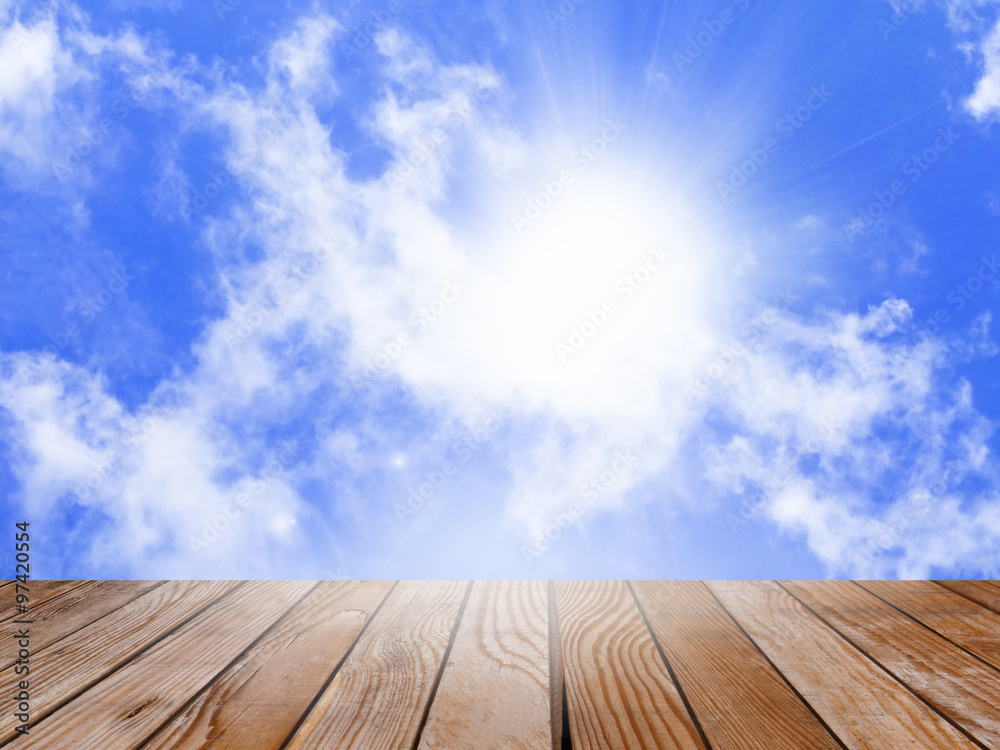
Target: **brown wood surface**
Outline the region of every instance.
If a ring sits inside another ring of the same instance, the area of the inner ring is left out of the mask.
[[[111,750],[134,747],[145,739],[179,708],[281,617],[316,584],[312,582],[280,581],[250,581],[232,592],[186,625],[135,658],[35,727],[29,747],[50,750],[92,748]]]
[[[864,581],[859,584],[953,642],[1000,669],[1000,615],[931,581]]]
[[[293,730],[344,656],[365,624],[393,585],[388,582],[324,582],[313,591],[252,650],[216,677],[208,687],[150,741],[143,745],[143,750],[185,750],[212,746],[234,750],[277,750]]]
[[[690,750],[941,750],[1000,747],[1000,584],[991,581],[663,582],[403,582],[35,581],[31,583],[31,735],[14,734],[15,691],[13,614],[6,618],[10,648],[0,656],[0,747],[99,750],[293,750],[334,748],[452,750],[503,748],[559,750],[565,718],[575,748],[686,748]]]
[[[564,737],[567,747],[570,743],[569,731],[566,720],[564,693],[565,686],[561,639],[559,634],[558,615],[554,582],[550,581],[546,583],[548,603],[549,670],[550,723],[552,727],[552,750],[562,750]]]
[[[114,611],[136,598],[161,585],[159,581],[89,581],[54,598],[33,607],[30,618],[33,622],[30,627],[31,649],[36,653],[64,637]],[[13,654],[3,654],[0,658],[0,669],[5,669],[16,662]]]
[[[461,607],[469,588],[467,582],[445,581],[403,582],[397,586],[288,745],[287,750],[330,748],[372,750],[410,748],[415,741]]]
[[[29,601],[27,603],[28,611],[27,618],[31,619],[36,608],[59,597],[66,593],[87,583],[86,581],[29,581],[27,585]],[[25,615],[19,613],[15,610],[17,590],[16,585],[3,592],[6,599],[0,613],[0,623],[15,619],[24,619]]]
[[[937,581],[939,585],[977,602],[995,612],[1000,613],[1000,582],[994,581]]]
[[[800,582],[788,581],[781,584],[833,628],[939,711],[950,718],[971,736],[990,747],[1000,747],[1000,673],[952,643],[921,625],[851,581]]]
[[[549,661],[548,600],[545,582],[475,582],[418,747],[436,750],[449,750],[453,748],[550,750],[552,746]]]
[[[633,582],[634,590],[655,634],[714,750],[788,750],[806,748],[813,750],[838,750],[840,746],[822,724],[754,646],[701,582],[691,581]]]
[[[41,721],[58,706],[112,672],[136,653],[164,636],[200,609],[233,588],[235,582],[215,581],[207,582],[171,581],[148,592],[91,624],[32,654],[31,694],[33,722]],[[14,738],[13,696],[5,692],[0,697],[0,743]],[[3,685],[14,685],[14,668],[8,666],[0,675]]]
[[[695,749],[704,747],[693,721],[657,650],[655,643],[626,584],[619,581],[602,582],[557,582],[555,586],[571,736],[574,749],[619,748],[676,748]]]
[[[925,748],[932,750],[976,748],[974,743],[814,615],[775,582],[765,581],[713,582],[707,584],[768,657],[848,747],[867,750],[899,750],[903,748]]]

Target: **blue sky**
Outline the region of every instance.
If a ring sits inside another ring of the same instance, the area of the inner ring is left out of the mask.
[[[330,4],[233,2],[0,3],[0,484],[5,522],[31,521],[36,576],[56,578],[492,578],[996,577],[1000,571],[999,395],[993,311],[1000,299],[1000,151],[1000,4],[994,0],[873,0],[661,2],[347,2]]]

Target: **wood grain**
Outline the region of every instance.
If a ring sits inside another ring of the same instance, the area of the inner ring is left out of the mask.
[[[1000,585],[993,581],[735,582],[475,582],[260,582],[40,581],[31,583],[31,736],[14,734],[14,690],[0,692],[0,747],[95,750],[259,750],[339,748],[425,750],[560,749],[564,687],[567,722],[575,748],[685,748],[689,750],[900,750],[1000,748]],[[0,655],[0,682],[16,686],[10,649]]]
[[[806,748],[813,750],[840,750],[836,740],[741,631],[702,583],[691,581],[633,582],[636,595],[710,743],[715,750],[788,750]]]
[[[548,633],[550,678],[549,682],[550,722],[552,729],[552,750],[561,750],[572,745],[568,725],[568,712],[566,708],[564,698],[565,686],[561,639],[559,634],[558,615],[554,582],[550,581],[546,583],[548,603]]]
[[[212,746],[234,750],[276,750],[291,733],[348,650],[365,623],[391,588],[390,582],[325,582],[312,592],[254,648],[224,671],[189,705],[143,746],[143,750],[190,750]]]
[[[461,606],[469,587],[464,581],[401,582],[393,592],[287,746],[287,750],[329,748],[371,750],[410,748],[414,743]]]
[[[112,672],[137,652],[153,643],[200,609],[233,588],[235,582],[206,582],[172,581],[150,591],[89,625],[32,654],[31,692],[33,721],[38,722],[71,697]],[[13,697],[4,692],[0,697],[0,743],[14,737]],[[7,667],[0,675],[1,684],[13,685],[15,677],[13,667]]]
[[[898,750],[902,748],[975,748],[975,744],[809,611],[775,582],[714,582],[707,584],[775,665],[790,681],[848,747],[870,750]]]
[[[143,653],[34,727],[31,747],[45,750],[91,748],[114,750],[134,747],[145,739],[192,695],[210,681],[316,584],[312,582],[271,582],[251,581],[237,589],[181,628]]]
[[[702,741],[631,594],[624,582],[558,582],[555,587],[572,743],[574,748],[704,748]]]
[[[982,743],[1000,748],[1000,716],[997,711],[1000,701],[1000,673],[939,635],[927,629],[853,582],[847,581],[803,582],[788,581],[781,584],[842,635],[930,704]]]
[[[936,581],[937,584],[959,594],[977,602],[995,612],[1000,613],[1000,582],[994,581]]]
[[[549,661],[548,600],[545,583],[531,582],[475,582],[418,747],[430,750],[448,750],[452,748],[552,750]]]
[[[40,580],[38,581],[31,581],[27,584],[29,601],[27,603],[29,610],[28,616],[30,619],[37,608],[80,586],[84,585],[87,581],[56,581]],[[0,616],[0,623],[13,619],[20,619],[24,617],[14,609],[16,600],[16,587],[12,587],[7,593],[11,603],[10,607],[4,607]]]
[[[864,581],[859,584],[915,618],[925,625],[999,669],[1000,665],[1000,616],[970,600],[930,581]]]
[[[33,621],[30,630],[32,651],[36,653],[77,630],[88,625],[160,585],[158,581],[89,581],[32,608],[31,617]],[[3,654],[6,658],[0,657],[0,669],[5,669],[15,663],[15,657],[11,654]]]

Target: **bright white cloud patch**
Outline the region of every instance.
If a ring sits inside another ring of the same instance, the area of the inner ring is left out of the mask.
[[[980,119],[1000,113],[1000,22],[998,22],[991,32],[982,42],[981,49],[983,61],[983,76],[976,85],[975,91],[965,104],[971,113]]]
[[[29,16],[13,6],[0,6],[0,155],[4,155],[4,175],[13,185],[22,183],[52,190],[55,184],[86,182],[94,165],[112,163],[117,153],[114,134],[120,127],[119,107],[137,107],[140,102],[121,97],[99,102],[94,96],[103,75],[123,75],[140,83],[140,87],[130,89],[142,97],[145,90],[142,72],[165,64],[159,52],[151,48],[131,30],[107,38],[90,32],[86,16],[75,5],[52,6]]]
[[[26,25],[18,19],[11,19],[0,34],[0,138],[0,150],[7,152],[28,168],[39,170],[47,167],[60,143],[61,125],[56,122],[57,95],[81,80],[87,74],[74,66],[71,54],[64,49],[58,34],[55,20],[51,17],[42,17]]]
[[[0,39],[0,62],[20,43],[30,50],[0,74],[0,146],[40,170],[63,132],[53,123],[67,91],[99,76],[103,57],[133,65],[127,77],[146,85],[155,107],[176,114],[183,132],[221,137],[221,164],[186,176],[175,159],[160,184],[159,209],[185,222],[201,210],[189,188],[204,184],[202,202],[228,189],[226,211],[206,211],[202,240],[213,261],[224,314],[208,322],[194,346],[195,364],[162,380],[144,405],[128,410],[97,373],[27,354],[4,354],[0,393],[19,501],[34,514],[53,516],[83,507],[90,535],[84,545],[94,566],[122,560],[135,575],[265,575],[290,561],[318,517],[366,528],[385,521],[395,500],[357,489],[416,463],[428,466],[492,410],[503,416],[507,431],[491,439],[510,489],[501,500],[512,537],[530,543],[576,504],[584,518],[646,499],[682,507],[696,489],[678,484],[705,473],[714,492],[703,503],[717,514],[734,496],[752,498],[735,523],[762,518],[803,539],[831,572],[925,575],[935,566],[973,565],[1000,537],[989,423],[976,412],[968,386],[943,387],[948,341],[905,338],[911,312],[906,302],[892,298],[863,315],[833,312],[815,319],[771,306],[746,316],[749,286],[735,286],[748,269],[768,262],[721,235],[700,207],[645,169],[627,145],[629,123],[605,116],[581,125],[578,132],[529,136],[510,125],[506,82],[487,64],[441,62],[418,41],[395,29],[378,35],[379,87],[373,104],[354,124],[385,151],[385,166],[374,176],[355,178],[323,112],[341,94],[330,48],[343,32],[331,17],[305,17],[267,49],[262,80],[250,85],[219,66],[175,65],[130,35],[108,40],[43,18],[29,28],[9,19]],[[314,446],[265,437],[284,428],[289,413],[307,420]],[[438,426],[405,440],[394,422],[415,415]],[[824,221],[810,214],[794,224],[800,237],[821,231]],[[995,95],[983,87],[969,107],[993,108]],[[310,486],[333,492],[317,509]],[[956,491],[971,476],[979,482],[973,494]],[[680,464],[693,454],[703,462],[696,471]],[[476,220],[468,222],[454,206],[462,202]],[[608,474],[598,494],[587,483]],[[900,476],[900,455],[914,471]]]
[[[981,72],[972,92],[964,101],[965,109],[979,120],[989,119],[1000,113],[1000,16],[991,23],[984,17],[982,11],[992,12],[998,5],[997,0],[939,0],[948,15],[949,26],[967,38],[958,46],[974,59]],[[926,0],[887,0],[895,12],[894,20],[904,24],[912,14],[925,10],[927,6]],[[899,26],[891,26],[898,30]]]
[[[942,0],[948,13],[950,26],[961,33],[974,36],[973,42],[963,42],[962,49],[973,51],[975,59],[981,67],[981,75],[972,93],[964,102],[966,110],[978,119],[982,120],[995,117],[1000,111],[1000,17],[996,17],[997,0]],[[910,7],[906,7],[902,0],[889,0],[898,11],[912,12],[923,8],[924,2],[909,3]],[[982,14],[983,10],[992,13],[994,20],[991,24]]]

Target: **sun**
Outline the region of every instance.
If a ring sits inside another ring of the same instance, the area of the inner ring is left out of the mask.
[[[563,404],[568,411],[606,406],[631,410],[647,408],[660,397],[664,379],[681,381],[714,344],[719,294],[726,282],[724,247],[686,203],[643,172],[606,159],[540,201],[524,226],[505,221],[501,230],[493,226],[480,240],[486,249],[470,267],[469,291],[459,311],[427,333],[427,343],[437,360],[423,360],[422,370],[446,381],[472,378],[502,399],[516,392],[531,401]]]

